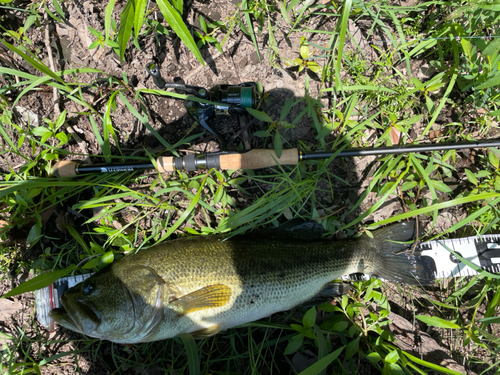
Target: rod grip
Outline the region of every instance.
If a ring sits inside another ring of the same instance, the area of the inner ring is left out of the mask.
[[[158,170],[161,173],[168,173],[173,172],[177,169],[175,169],[174,157],[169,156],[167,157],[158,157],[156,161],[157,162]]]
[[[274,150],[270,150],[253,150],[240,154],[236,154],[220,155],[220,165],[222,170],[233,169],[256,169],[270,167],[278,165],[278,163],[282,165],[296,165],[299,160],[298,149],[293,149],[283,150],[279,159]]]
[[[54,165],[53,170],[53,174],[57,177],[70,177],[75,176],[77,175],[77,171],[76,169],[79,164],[79,162],[71,161],[59,161]]]

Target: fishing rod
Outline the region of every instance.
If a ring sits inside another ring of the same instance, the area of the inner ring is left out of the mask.
[[[340,151],[303,152],[295,148],[283,150],[279,158],[274,150],[267,149],[263,150],[251,150],[243,153],[226,151],[214,153],[200,154],[190,154],[178,157],[170,156],[161,156],[156,159],[157,170],[161,173],[168,173],[176,171],[191,171],[213,169],[227,170],[242,169],[257,169],[285,165],[295,165],[302,161],[311,160],[322,160],[330,158],[337,153],[337,157],[341,158],[361,156],[368,156],[395,155],[407,153],[427,152],[495,147],[500,147],[500,139],[469,142],[442,144],[433,144],[411,145],[371,148],[356,148]],[[101,164],[83,164],[77,161],[60,161],[54,166],[53,173],[59,177],[67,177],[90,173],[131,172],[148,169],[155,169],[154,163],[150,162],[115,163]]]
[[[359,156],[401,154],[405,153],[482,148],[489,147],[500,147],[500,140],[487,140],[471,142],[439,144],[410,145],[373,148],[357,148],[340,151],[327,151],[306,153],[295,149],[283,150],[279,158],[274,150],[253,150],[243,153],[227,151],[225,140],[213,127],[216,120],[223,116],[239,116],[247,114],[247,108],[257,108],[263,91],[261,85],[252,81],[236,85],[225,84],[216,86],[208,90],[202,87],[183,84],[166,82],[162,77],[157,66],[153,62],[146,64],[146,71],[151,77],[156,86],[162,89],[170,88],[182,91],[201,100],[185,100],[184,104],[190,116],[218,139],[222,152],[203,154],[191,154],[179,157],[167,156],[158,157],[155,162],[141,162],[98,164],[84,164],[78,161],[60,161],[54,166],[53,173],[59,177],[67,177],[90,173],[130,172],[156,168],[161,173],[202,170],[215,168],[223,170],[244,169],[256,169],[272,167],[279,165],[295,165],[301,161],[328,159],[338,152],[337,157],[343,158]]]

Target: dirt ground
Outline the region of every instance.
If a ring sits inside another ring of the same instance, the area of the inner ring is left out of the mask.
[[[266,112],[274,119],[279,118],[280,111],[287,98],[303,98],[306,87],[306,75],[291,71],[278,61],[271,63],[266,56],[269,52],[266,32],[259,36],[260,60],[251,40],[241,33],[231,33],[221,53],[211,44],[200,49],[207,66],[202,66],[173,33],[155,38],[150,35],[139,38],[140,51],[130,43],[123,64],[111,49],[87,49],[95,39],[87,27],[103,31],[104,19],[103,2],[94,0],[66,2],[66,25],[49,23],[51,52],[57,70],[83,66],[99,69],[109,75],[122,78],[125,73],[132,90],[142,88],[157,88],[145,70],[146,63],[153,61],[159,66],[163,77],[168,81],[182,81],[187,84],[210,88],[219,84],[236,84],[249,81],[259,81],[270,95],[267,103],[276,102]],[[18,337],[19,326],[29,338],[52,338],[52,346],[16,347],[20,362],[26,352],[35,360],[74,350],[75,344],[70,339],[77,340],[79,349],[86,345],[81,336],[62,329],[50,334],[34,322],[34,298],[30,293],[6,300],[0,300],[0,324],[3,331]],[[29,92],[15,108],[21,122],[25,121],[28,112],[32,126],[45,117],[54,119],[54,114],[66,109],[68,113],[68,131],[73,134],[73,140],[66,149],[75,154],[98,155],[102,153],[87,116],[78,113],[84,109],[73,101],[62,98],[54,105],[51,90]],[[430,333],[415,334],[409,320],[412,314],[404,307],[396,308],[391,328],[406,343],[404,349],[461,372],[474,373],[472,369],[465,369],[456,352],[451,350],[449,342],[438,339]],[[149,95],[145,97],[150,124],[170,145],[178,142],[191,127],[193,120],[187,114],[182,102],[169,98]],[[349,182],[350,186],[337,182],[333,188],[340,199],[336,202],[332,201],[329,194],[318,194],[318,198],[333,211],[341,207],[352,207],[369,181],[373,158],[337,161],[333,166],[338,176]],[[153,153],[159,151],[162,145],[131,113],[121,101],[117,100],[116,110],[111,116],[121,150],[129,154],[146,149]],[[211,1],[185,1],[185,15],[190,27],[199,30],[201,14],[207,22],[226,20],[232,16],[240,0],[215,0]],[[220,122],[216,128],[226,139],[230,139],[229,148],[234,150],[239,145],[248,148],[273,148],[251,134],[255,131],[265,129],[265,124],[258,122],[249,131],[235,137],[243,125],[252,119],[231,118]],[[46,366],[41,369],[44,374],[73,374],[77,368],[84,374],[110,373],[90,357],[90,350],[77,359],[70,355],[56,360],[57,366]],[[277,20],[276,39],[282,58],[298,58],[301,33],[288,34],[289,26]],[[82,83],[93,83],[93,87],[84,91],[84,96],[98,111],[103,112],[106,102],[97,95],[107,89],[106,76],[102,73],[98,82],[95,74],[79,75]],[[314,145],[316,135],[307,116],[303,116],[285,135],[288,147],[296,147],[300,139]],[[378,55],[365,38],[368,25],[350,21],[349,28],[357,44],[366,46],[366,54],[376,60]],[[38,257],[39,250],[26,248],[21,238],[27,233],[20,233],[15,238],[20,250],[19,256],[13,260],[11,269],[17,269],[20,263],[32,261]],[[369,219],[378,221],[402,212],[401,201],[394,199]],[[5,275],[0,286],[1,295],[31,276],[26,273]],[[44,35],[39,28],[28,34],[45,62],[49,64]],[[215,150],[218,146],[213,137],[206,133],[192,146],[196,150]],[[7,172],[9,166],[17,166],[25,162],[14,154],[3,154],[0,158],[0,168]],[[445,229],[463,217],[464,213],[452,211],[441,217],[438,226]],[[335,26],[331,17],[313,19],[310,27],[319,30],[333,30]],[[124,349],[103,342],[100,360],[111,360],[114,352],[122,353]],[[317,33],[308,35],[309,42],[323,46],[328,44],[330,35]],[[45,230],[57,236],[62,236],[56,225],[56,212],[47,219]],[[158,374],[158,368],[142,369],[138,367],[120,371],[127,374]],[[316,98],[320,85],[320,79],[311,75],[308,89],[311,96]],[[12,65],[34,74],[34,69],[19,58],[11,57]],[[415,74],[424,77],[429,74],[423,61],[413,67]],[[23,13],[12,13],[10,21],[19,27],[23,22]],[[303,102],[291,110],[288,119],[293,119],[305,108]],[[371,206],[376,196],[369,195],[361,210]],[[119,2],[115,8],[114,17],[120,14],[125,2]],[[150,17],[162,22],[161,14],[156,10]],[[305,360],[300,358],[293,361],[297,368],[303,365]],[[331,105],[331,98],[324,97],[321,102],[326,106]],[[72,213],[74,221],[82,220],[77,213]],[[199,125],[192,133],[198,133],[203,130]],[[215,36],[221,41],[225,34],[221,33]],[[132,102],[133,94],[126,93],[127,98]],[[317,62],[321,65],[326,60],[319,58]],[[87,161],[99,161],[91,156]]]

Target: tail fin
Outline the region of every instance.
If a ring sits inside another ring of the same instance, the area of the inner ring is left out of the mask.
[[[412,255],[403,252],[409,249],[413,245],[404,244],[390,241],[406,242],[415,239],[416,221],[409,221],[395,224],[378,230],[373,232],[374,239],[378,244],[380,260],[377,269],[377,273],[371,276],[376,276],[386,280],[412,285],[428,285],[434,283],[434,273],[427,263],[423,260],[417,252]]]

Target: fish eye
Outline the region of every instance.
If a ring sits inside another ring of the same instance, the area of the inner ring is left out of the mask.
[[[85,295],[89,295],[93,293],[95,290],[95,288],[90,284],[86,284],[83,288],[83,292]]]

